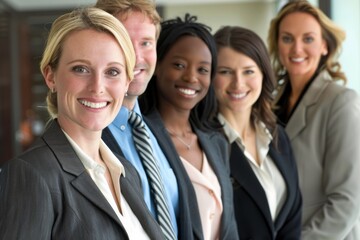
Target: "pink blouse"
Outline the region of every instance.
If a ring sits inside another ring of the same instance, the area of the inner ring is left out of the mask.
[[[190,163],[180,156],[184,166],[190,178],[196,193],[197,200],[201,219],[203,232],[205,240],[212,240],[219,239],[219,233],[220,229],[221,217],[223,209],[221,195],[221,188],[219,183],[217,177],[209,164],[205,154],[203,152],[203,164],[201,172],[192,165]]]

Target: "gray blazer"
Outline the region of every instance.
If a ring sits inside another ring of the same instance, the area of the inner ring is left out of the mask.
[[[234,212],[232,187],[230,179],[230,175],[228,167],[229,161],[229,154],[230,149],[226,139],[222,134],[214,132],[210,133],[204,132],[198,129],[194,128],[194,130],[198,137],[201,146],[207,157],[210,164],[218,178],[222,193],[221,193],[223,204],[223,211],[221,221],[220,234],[219,236],[221,240],[239,240]],[[195,237],[187,239],[203,239],[201,222],[197,203],[195,191],[183,165],[168,133],[164,126],[160,115],[156,110],[143,117],[157,139],[165,155],[173,167],[174,171],[178,173],[177,177],[180,184],[185,184],[181,186],[182,191],[186,191],[186,193],[180,195],[180,210],[186,217],[189,222],[180,222],[179,225],[188,224],[193,228],[194,236]],[[176,165],[176,171],[174,168]],[[185,216],[182,220],[185,220]]]
[[[27,151],[16,158],[6,162],[0,171],[0,239],[21,239],[32,240],[61,239],[92,239],[97,240],[128,239],[126,231],[115,213],[101,192],[91,178],[55,120],[50,124],[41,138]],[[140,185],[140,180],[135,169],[126,161],[120,159],[125,169],[125,177],[121,177],[121,191],[136,216],[151,239],[164,239],[160,229],[152,217],[143,200]]]
[[[360,101],[355,91],[346,88],[335,83],[327,72],[323,70],[311,84],[287,123],[286,130],[292,145],[298,168],[300,188],[302,192],[303,200],[302,239],[314,240],[327,239],[342,240],[340,239],[355,240],[360,240],[360,125]]]

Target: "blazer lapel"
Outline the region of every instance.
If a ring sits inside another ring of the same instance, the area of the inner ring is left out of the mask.
[[[212,140],[212,135],[204,132],[195,128],[194,128],[199,140],[201,146],[206,155],[208,161],[217,178],[221,188],[221,196],[223,208],[223,212],[221,220],[221,225],[219,238],[223,238],[229,231],[233,231],[230,229],[232,224],[228,221],[233,220],[227,216],[229,216],[232,214],[233,208],[229,207],[233,205],[233,200],[232,193],[230,196],[228,193],[233,191],[232,186],[228,183],[227,185],[225,182],[230,176],[229,172],[225,170],[227,169],[225,163],[226,159],[224,158],[229,157],[228,153],[223,153],[223,155],[219,154],[214,148],[217,142]],[[228,142],[224,140],[225,144]],[[236,232],[232,234],[237,234]],[[219,165],[223,164],[223,166]]]
[[[109,128],[110,127],[106,127],[102,132],[102,138],[103,140],[106,144],[111,150],[112,151],[117,154],[121,156],[125,156],[124,155],[120,147],[115,138],[111,132]]]
[[[74,188],[78,190],[81,194],[96,206],[105,212],[118,223],[122,228],[122,225],[116,214],[108,202],[89,175],[86,171],[85,168],[73,149],[62,131],[56,120],[54,120],[49,126],[43,136],[44,141],[48,144],[49,148],[51,149],[58,160],[64,171],[74,176],[74,178],[71,182]]]
[[[284,222],[286,219],[287,214],[290,210],[289,199],[290,192],[292,191],[290,182],[293,182],[293,176],[289,176],[289,172],[284,164],[287,160],[288,159],[283,159],[283,156],[277,152],[274,148],[273,144],[271,144],[270,147],[269,151],[269,155],[276,165],[282,176],[283,177],[286,184],[286,188],[289,189],[287,193],[287,197],[283,205],[281,210],[278,215],[275,221],[275,228],[277,232],[279,226],[282,226]],[[279,144],[283,144],[280,141]]]
[[[330,78],[328,74],[325,70],[324,72],[320,73],[318,77],[316,77],[309,87],[293,113],[286,126],[286,131],[288,135],[290,140],[293,140],[305,127],[307,123],[306,120],[307,109],[318,101],[322,93],[329,81],[326,81]]]
[[[159,144],[176,176],[179,192],[179,208],[184,210],[179,212],[178,228],[179,232],[179,239],[186,239],[195,235],[195,239],[203,239],[202,228],[200,217],[198,214],[192,214],[198,212],[198,208],[197,201],[195,201],[191,198],[196,196],[195,191],[192,186],[192,184],[182,163],[173,144],[168,144],[172,142],[162,121],[160,114],[155,110],[145,116],[143,116],[146,123],[152,132],[155,136]]]
[[[142,198],[143,195],[139,188],[134,187],[135,180],[132,179],[133,176],[129,176],[134,173],[129,174],[129,169],[126,169],[125,171],[127,175],[126,177],[121,177],[120,183],[121,187],[121,191],[124,197],[135,215],[148,235],[150,239],[164,239],[160,228],[158,224],[149,211],[145,203]],[[120,161],[123,162],[125,161]]]
[[[230,166],[232,174],[232,178],[246,191],[256,204],[266,220],[268,226],[273,233],[273,225],[271,215],[270,213],[266,195],[260,183],[257,179],[247,159],[242,151],[238,146],[236,142],[231,144]]]

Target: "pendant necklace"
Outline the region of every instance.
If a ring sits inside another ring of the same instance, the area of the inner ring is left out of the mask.
[[[191,150],[191,145],[193,144],[193,140],[195,139],[192,138],[190,143],[186,143],[180,136],[169,129],[166,130],[171,134],[169,135],[171,135],[177,138],[182,144],[186,146],[187,150]]]

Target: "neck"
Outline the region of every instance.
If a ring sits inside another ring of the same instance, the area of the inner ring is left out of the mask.
[[[131,111],[131,109],[132,111],[135,105],[137,100],[137,96],[125,96],[123,101],[122,106],[127,108],[127,109]]]
[[[161,116],[164,123],[165,127],[171,130],[175,133],[177,134],[184,133],[191,131],[192,131],[191,128],[189,120],[190,115],[190,111],[188,110],[183,110],[179,111],[172,107],[166,107],[165,108],[163,104],[160,104],[158,110]]]
[[[251,124],[250,114],[250,110],[249,112],[241,111],[243,112],[236,112],[229,110],[224,110],[219,112],[221,112],[221,113],[230,125],[240,136],[243,140],[244,140],[250,131],[253,131],[254,127],[252,122]]]

